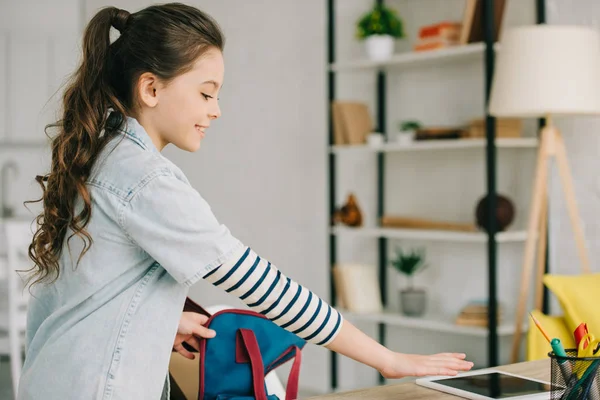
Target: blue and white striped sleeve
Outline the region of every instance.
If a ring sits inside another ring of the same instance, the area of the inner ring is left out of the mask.
[[[342,315],[336,310],[312,292],[287,277],[271,263],[260,257],[250,247],[244,247],[228,261],[208,273],[203,278],[214,285],[239,298],[253,310],[262,314],[278,325],[311,343],[324,346],[332,342],[340,331],[343,321]]]

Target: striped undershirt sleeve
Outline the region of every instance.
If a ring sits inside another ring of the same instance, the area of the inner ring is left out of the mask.
[[[340,313],[312,292],[287,277],[271,263],[260,257],[248,247],[245,247],[229,261],[210,271],[204,278],[212,284],[239,298],[253,310],[262,314],[278,325],[311,343],[324,346],[330,343],[337,335],[342,326],[343,318]]]

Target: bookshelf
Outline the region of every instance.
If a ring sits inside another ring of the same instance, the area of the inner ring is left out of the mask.
[[[494,16],[495,0],[483,0],[484,16],[482,20],[484,38],[482,42],[423,52],[409,52],[396,54],[386,61],[373,61],[364,59],[336,61],[335,19],[336,0],[328,0],[328,79],[329,153],[328,157],[329,207],[332,216],[338,206],[336,193],[337,163],[338,158],[354,154],[373,154],[376,158],[376,209],[377,221],[385,214],[385,176],[394,174],[394,170],[387,170],[386,160],[412,153],[419,153],[425,157],[436,152],[477,151],[485,153],[481,169],[485,174],[485,193],[492,199],[497,192],[497,152],[537,150],[539,140],[534,137],[496,138],[495,120],[487,113],[487,103],[493,74],[495,54],[502,49],[494,40]],[[329,224],[329,261],[331,272],[338,261],[338,247],[340,238],[350,237],[372,241],[376,241],[376,262],[384,312],[372,314],[359,314],[340,309],[347,320],[376,324],[379,343],[386,344],[386,327],[391,326],[486,339],[487,361],[489,366],[499,365],[499,340],[514,334],[515,326],[509,314],[501,323],[492,317],[498,309],[498,289],[497,268],[498,246],[522,245],[528,236],[524,230],[511,230],[500,233],[494,223],[490,220],[491,229],[486,232],[462,232],[416,229],[401,229],[367,226],[356,228]],[[409,72],[422,67],[443,67],[457,62],[483,63],[484,96],[481,111],[486,128],[486,138],[418,141],[407,144],[390,142],[377,145],[343,145],[335,144],[331,103],[336,100],[336,74],[375,73],[376,103],[376,131],[385,133],[387,124],[388,75]],[[405,316],[387,308],[388,256],[390,241],[398,239],[479,245],[486,254],[487,290],[489,318],[487,327],[465,326],[457,325],[454,321],[454,316],[432,313],[419,318]],[[338,388],[338,361],[336,353],[331,353],[331,367],[330,384],[332,391]],[[535,0],[537,23],[545,23],[545,0]],[[335,284],[331,273],[330,278],[330,300],[335,307]],[[384,379],[380,376],[380,383],[385,383]],[[385,0],[374,0],[380,4]]]

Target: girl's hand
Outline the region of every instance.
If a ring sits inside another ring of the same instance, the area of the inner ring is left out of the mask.
[[[461,371],[467,371],[472,368],[473,363],[464,360],[465,355],[456,353],[442,353],[431,355],[419,355],[411,354],[393,353],[388,365],[378,371],[386,378],[395,379],[410,376],[430,376],[435,375],[454,376]]]
[[[183,312],[180,320],[176,337],[174,343],[173,349],[183,356],[191,360],[195,359],[195,355],[187,350],[183,346],[184,342],[199,352],[199,339],[196,337],[207,338],[211,338],[215,336],[216,332],[203,326],[209,318],[204,315],[192,312]]]

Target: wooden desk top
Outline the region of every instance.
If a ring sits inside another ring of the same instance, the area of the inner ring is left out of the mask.
[[[430,400],[448,400],[457,399],[457,397],[427,388],[419,386],[412,382],[409,383],[391,384],[376,387],[345,392],[336,393],[320,396],[312,397],[309,399],[330,400],[389,400],[393,399]],[[498,370],[502,370],[507,372],[517,374],[536,379],[550,381],[550,359],[537,361],[527,362],[497,367]]]

